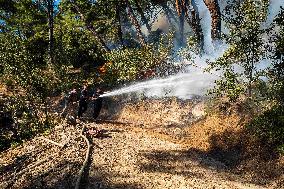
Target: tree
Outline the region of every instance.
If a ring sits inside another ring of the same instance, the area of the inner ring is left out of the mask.
[[[127,13],[131,21],[137,32],[137,35],[140,42],[142,46],[145,46],[146,44],[144,37],[141,30],[141,27],[135,15],[131,5],[128,0],[124,0],[124,1],[126,5],[126,7]]]
[[[188,0],[176,0],[176,8],[179,18],[179,25],[180,37],[180,41],[179,39],[180,46],[184,46],[184,25],[185,17],[187,12]]]
[[[54,64],[54,19],[55,15],[56,15],[54,10],[55,8],[55,0],[37,0],[36,2],[39,8],[39,9],[43,9],[46,13],[48,22],[48,60],[50,64]]]
[[[204,42],[204,38],[200,23],[199,12],[197,5],[195,0],[191,0],[191,2],[188,1],[190,0],[176,0],[176,9],[179,17],[179,21],[180,41],[180,45],[183,46],[184,44],[184,23],[185,17],[189,26],[191,26],[197,42],[201,52],[203,51]]]
[[[273,64],[272,68],[269,69],[268,75],[271,86],[270,88],[271,98],[275,100],[283,106],[284,104],[284,9],[282,8],[280,12],[277,16],[274,22],[275,26],[274,31],[278,29],[275,28],[278,28],[279,32],[274,35],[275,49],[273,53]]]
[[[135,5],[137,10],[141,17],[142,22],[145,24],[147,29],[150,34],[151,31],[151,27],[148,21],[148,20],[145,15],[143,10],[139,2],[137,1],[139,0],[134,0]]]
[[[28,51],[33,54],[32,59],[33,59],[32,64],[37,64],[37,66],[44,66],[46,65],[44,61],[48,44],[48,40],[46,39],[47,21],[44,11],[38,6],[36,2],[27,0],[21,1],[11,1],[9,7],[5,6],[0,8],[1,14],[1,18],[4,24],[3,27],[3,31],[7,34],[15,37],[13,38],[19,38],[26,46]]]
[[[242,93],[246,91],[248,96],[252,97],[253,82],[257,80],[257,72],[256,65],[261,60],[265,53],[264,44],[262,37],[266,34],[266,30],[261,27],[261,23],[266,19],[268,2],[263,4],[253,0],[246,0],[240,4],[237,3],[233,5],[235,16],[226,18],[227,24],[230,30],[229,34],[225,36],[226,41],[229,45],[229,47],[222,56],[215,62],[210,65],[210,69],[220,70],[224,70],[224,76],[221,80],[217,82],[217,86],[213,92],[222,95],[231,94],[231,100],[235,100]]]
[[[202,30],[200,24],[199,11],[195,0],[191,0],[191,2],[188,1],[190,0],[176,0],[176,9],[178,13],[179,17],[180,42],[182,45],[183,43],[184,31],[184,22],[185,16],[188,22],[188,23],[192,28],[195,35],[200,45],[200,48],[202,52],[203,50],[203,42],[204,42]],[[205,4],[210,12],[212,20],[211,25],[212,27],[211,32],[211,36],[213,40],[220,39],[221,35],[221,14],[219,5],[217,0],[203,0]],[[191,19],[189,16],[189,9],[191,12]],[[191,3],[192,8],[188,8]]]
[[[211,24],[212,29],[211,30],[211,36],[213,40],[218,39],[220,39],[221,35],[221,15],[220,8],[218,2],[218,0],[203,0],[205,4],[210,12],[212,21]]]
[[[121,23],[121,3],[119,2],[117,2],[115,6],[115,12],[116,10],[115,16],[117,23],[117,34],[121,45],[124,46],[123,35]]]
[[[103,38],[97,32],[97,30],[93,24],[94,18],[92,18],[92,15],[94,15],[94,6],[96,5],[95,2],[89,1],[79,1],[67,0],[61,2],[61,5],[65,11],[71,11],[72,13],[76,13],[85,25],[86,29],[87,29],[90,31],[100,44],[102,48],[106,51],[108,51],[110,50]],[[77,19],[78,17],[77,18],[75,17],[74,19]]]
[[[269,34],[268,38],[270,43],[267,49],[268,55],[272,61],[272,65],[266,70],[265,75],[268,79],[265,83],[265,100],[269,102],[269,109],[265,108],[263,112],[259,115],[253,118],[251,122],[248,124],[248,128],[254,136],[276,148],[279,153],[284,154],[284,89],[284,49],[284,10],[282,7],[281,10],[274,21],[274,22],[269,30]]]
[[[54,5],[54,0],[44,0],[45,5],[46,3],[47,11],[48,20],[49,32],[49,47],[48,51],[49,57],[49,61],[52,65],[54,63],[53,59],[54,49],[54,9],[55,3]]]

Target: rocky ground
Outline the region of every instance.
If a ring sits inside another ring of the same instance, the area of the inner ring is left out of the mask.
[[[92,144],[91,157],[83,178],[83,185],[92,188],[113,188],[146,189],[150,188],[159,189],[174,188],[179,189],[202,188],[284,188],[283,169],[283,161],[280,157],[271,155],[264,160],[256,157],[260,154],[249,151],[255,158],[249,157],[242,147],[235,147],[239,143],[237,137],[241,132],[241,118],[236,115],[222,117],[216,116],[200,119],[203,114],[202,104],[197,102],[159,101],[154,100],[134,103],[113,104],[107,103],[114,108],[106,107],[102,114],[98,123],[88,119],[88,114],[78,125],[59,124],[48,134],[44,136],[38,136],[20,146],[1,153],[0,160],[0,188],[75,188],[80,169],[84,163],[87,147],[86,143],[80,135],[83,125],[87,130],[94,127],[101,130],[102,134],[96,137],[89,135],[85,132]],[[52,143],[48,139],[57,143]]]

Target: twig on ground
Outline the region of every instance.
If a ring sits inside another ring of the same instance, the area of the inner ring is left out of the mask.
[[[10,187],[14,184],[12,183],[15,182],[16,178],[26,173],[26,172],[30,172],[30,170],[38,166],[47,161],[51,158],[57,155],[59,153],[54,153],[56,154],[52,154],[43,159],[28,167],[17,173],[15,173],[8,177],[6,180],[9,180],[6,182],[6,186],[4,184],[5,184],[4,182],[3,184],[3,185],[0,185],[1,187],[6,188],[12,188]]]
[[[42,139],[48,142],[61,147],[63,148],[67,143],[66,142],[63,144],[61,144],[51,140],[44,137],[40,137],[40,139]]]

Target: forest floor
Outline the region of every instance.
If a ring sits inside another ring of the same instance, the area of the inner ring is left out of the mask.
[[[160,189],[172,188],[177,189],[206,188],[225,188],[236,189],[253,188],[257,189],[266,188],[284,188],[284,158],[273,153],[270,146],[256,142],[245,131],[244,126],[247,118],[239,112],[231,111],[228,115],[214,114],[204,117],[204,106],[199,101],[157,100],[152,99],[136,102],[108,101],[104,103],[104,108],[97,123],[89,119],[91,111],[87,112],[82,121],[75,125],[69,125],[65,123],[59,124],[44,136],[37,136],[31,140],[27,141],[22,145],[2,152],[0,156],[0,188],[49,188],[75,188],[76,181],[84,161],[87,148],[86,142],[80,135],[83,125],[86,129],[95,128],[102,130],[102,134],[96,137],[89,135],[92,144],[91,153],[91,160],[85,171],[84,184],[90,188],[107,189],[117,188],[142,189]],[[61,146],[48,142],[46,138],[65,145]]]

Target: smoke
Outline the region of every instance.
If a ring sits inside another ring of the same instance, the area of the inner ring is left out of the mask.
[[[281,9],[280,7],[283,6],[284,8],[284,1],[282,0],[270,0],[269,3],[268,11],[269,13],[266,20],[265,24],[266,26],[270,25],[273,21],[273,20],[278,13],[279,15],[279,13]]]
[[[208,9],[203,0],[195,0],[196,6],[198,7],[199,15],[201,20],[200,21],[201,26],[204,37],[204,49],[205,53],[210,54],[214,53],[213,48],[214,50],[214,48],[211,36],[211,21],[212,21],[210,13]]]
[[[162,30],[164,33],[168,33],[169,31],[169,26],[170,28],[168,20],[165,14],[161,13],[162,14],[159,14],[157,19],[154,23],[153,21],[152,30],[152,31],[156,31],[158,29]]]
[[[158,98],[174,96],[183,99],[190,99],[194,96],[201,96],[205,94],[207,90],[214,86],[214,81],[220,77],[216,72],[212,73],[204,72],[204,68],[208,67],[208,62],[213,61],[220,57],[227,48],[228,45],[221,41],[218,43],[213,42],[211,36],[211,16],[209,11],[202,0],[195,0],[196,4],[199,10],[201,21],[201,25],[204,37],[204,47],[205,53],[201,55],[197,55],[189,51],[188,52],[193,59],[189,60],[181,58],[180,62],[175,62],[178,64],[186,64],[187,66],[183,72],[164,78],[160,78],[138,83],[119,89],[103,95],[101,95],[102,97],[119,95],[121,94],[130,93],[142,94],[148,97],[158,97]],[[284,6],[284,1],[274,0],[270,0],[269,9],[269,14],[266,21],[266,24],[270,24],[273,20],[280,10],[280,5]],[[167,21],[163,15],[161,15],[154,26],[154,28],[167,28],[164,30],[167,30],[169,26]],[[264,70],[271,65],[271,61],[266,59],[260,61],[256,66],[256,70]],[[237,65],[235,67],[236,71],[243,72]]]
[[[211,34],[211,16],[209,11],[202,0],[196,0],[196,6],[198,6],[200,16],[201,20],[201,25],[204,37],[204,49],[205,53],[201,55],[195,54],[189,50],[187,51],[187,55],[194,58],[190,60],[185,59],[184,57],[179,57],[181,62],[175,62],[178,64],[185,64],[186,66],[183,72],[170,76],[166,78],[160,78],[138,83],[110,92],[100,96],[103,97],[110,96],[114,96],[127,93],[131,93],[142,94],[148,97],[156,97],[161,98],[174,96],[183,99],[190,99],[195,96],[201,96],[205,94],[208,90],[214,86],[214,81],[219,78],[219,73],[212,73],[204,72],[204,69],[208,66],[208,62],[216,60],[220,56],[221,56],[227,47],[224,43],[221,43],[213,45]],[[167,31],[169,26],[167,21],[163,15],[160,15],[158,19],[155,23],[153,28],[159,28]]]
[[[220,46],[215,52],[210,54],[205,54],[201,56],[191,53],[190,56],[194,58],[190,61],[182,58],[180,62],[175,62],[178,64],[185,64],[186,66],[183,72],[170,76],[166,78],[160,78],[138,83],[110,92],[100,96],[103,97],[110,96],[114,96],[127,93],[131,93],[142,94],[148,97],[155,97],[159,98],[168,97],[174,96],[183,99],[190,99],[195,96],[201,96],[205,94],[210,87],[211,89],[214,85],[214,81],[219,78],[219,73],[215,72],[212,73],[204,72],[204,70],[208,65],[207,61],[213,61],[223,54],[226,48],[226,45]]]

